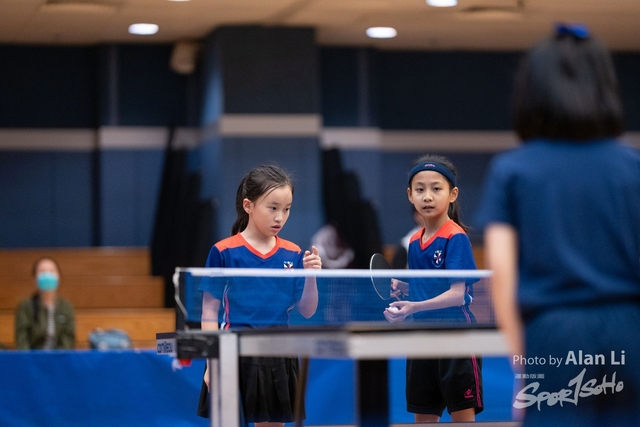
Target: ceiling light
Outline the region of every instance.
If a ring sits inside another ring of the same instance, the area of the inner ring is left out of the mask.
[[[371,27],[366,30],[367,35],[372,38],[392,38],[396,36],[398,32],[394,28],[388,27]]]
[[[137,23],[129,26],[128,31],[130,34],[139,35],[152,35],[157,33],[159,28],[158,25],[149,23]]]
[[[426,0],[426,3],[431,6],[438,7],[453,7],[457,5],[457,0]]]

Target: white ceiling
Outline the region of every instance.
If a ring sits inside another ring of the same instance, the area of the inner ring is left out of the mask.
[[[612,49],[640,51],[640,0],[459,0],[458,6],[451,8],[437,8],[426,5],[425,0],[194,0],[182,2],[163,0],[0,0],[0,43],[57,44],[82,44],[142,42],[160,43],[201,39],[220,25],[306,26],[316,28],[317,42],[322,45],[347,46],[368,46],[386,49],[411,49],[514,50],[525,49],[549,33],[553,23],[560,21],[584,23]],[[372,26],[393,26],[399,31],[395,39],[373,40],[365,36],[365,29]],[[127,33],[128,25],[138,22],[157,23],[161,30],[154,36],[132,36]]]

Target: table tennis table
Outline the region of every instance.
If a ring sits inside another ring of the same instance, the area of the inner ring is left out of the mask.
[[[209,359],[210,364],[211,404],[211,425],[215,427],[240,426],[238,384],[239,356],[287,357],[300,357],[304,362],[314,358],[337,359],[353,359],[357,362],[356,395],[357,425],[363,427],[389,426],[388,381],[388,358],[427,358],[464,357],[474,354],[480,356],[503,356],[508,353],[507,344],[502,334],[492,325],[475,324],[472,328],[455,324],[428,326],[408,323],[399,326],[386,323],[363,322],[337,326],[325,325],[321,326],[218,331],[180,330],[170,334],[157,334],[158,352],[172,354],[179,360],[199,358]]]

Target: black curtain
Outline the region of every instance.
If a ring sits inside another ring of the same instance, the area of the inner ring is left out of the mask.
[[[174,150],[169,143],[165,155],[165,161],[151,247],[152,274],[165,277],[165,307],[175,307],[173,276],[176,267],[203,267],[209,250],[215,242],[213,225],[215,220],[215,206],[212,200],[200,200],[201,176],[196,173],[189,173],[187,169],[187,151],[183,149]]]
[[[363,199],[359,179],[356,173],[343,170],[340,153],[337,149],[323,150],[322,159],[322,166],[323,200],[326,222],[335,226],[341,236],[355,252],[355,258],[353,264],[353,268],[369,268],[369,259],[375,252],[382,252],[382,242],[376,209],[370,201]]]
[[[331,149],[322,152],[322,167],[323,199],[326,221],[337,229],[338,233],[354,252],[355,256],[351,264],[352,268],[368,269],[371,255],[382,252],[382,243],[376,208],[370,201],[363,199],[358,175],[353,172],[343,170],[339,150]],[[330,279],[317,281],[321,292],[327,295],[324,305],[319,309],[327,323],[341,323],[351,321],[384,321],[382,313],[387,304],[377,296],[367,281],[359,281],[353,286],[345,286],[341,281],[335,282]]]

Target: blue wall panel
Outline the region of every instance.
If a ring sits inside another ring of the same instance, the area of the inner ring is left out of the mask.
[[[223,27],[216,30],[213,36],[215,45],[215,54],[219,55],[223,78],[224,94],[224,112],[230,114],[244,114],[315,113],[319,112],[319,79],[317,49],[315,43],[313,30],[307,28],[263,27]]]
[[[386,129],[437,129],[482,130],[510,129],[512,124],[510,112],[513,77],[519,55],[510,53],[434,52],[379,52],[380,88],[380,126]]]
[[[357,56],[358,50],[353,48],[321,48],[320,53],[320,64],[322,99],[322,108],[323,124],[328,127],[345,126],[358,126],[358,69]]]
[[[322,110],[325,126],[357,126],[361,121],[360,114],[365,114],[370,122],[385,129],[455,129],[474,130],[511,128],[511,104],[513,77],[520,55],[516,53],[430,52],[383,51],[341,48],[321,48]],[[364,96],[358,91],[363,89],[359,79],[368,79],[364,86],[368,93],[366,97],[368,111],[360,112],[359,97]],[[362,63],[363,54],[366,61]]]
[[[62,246],[77,247],[88,246],[92,245],[93,221],[93,208],[92,153],[86,152],[59,152],[54,155],[55,166],[54,177],[53,212],[54,224],[54,246]]]
[[[234,183],[230,182],[222,173],[220,165],[222,161],[221,157],[222,143],[220,138],[215,138],[202,143],[198,149],[190,152],[188,164],[190,172],[200,172],[202,177],[201,190],[201,199],[209,199],[213,198],[218,199],[221,197],[221,190],[224,185],[233,187]],[[229,232],[225,232],[221,235],[226,236]],[[239,181],[235,184],[235,188],[239,185]],[[230,230],[231,225],[227,226]]]
[[[362,78],[367,78],[369,104],[366,109],[383,129],[507,130],[511,128],[511,86],[520,53],[416,52],[316,47],[312,30],[250,27],[222,28],[206,39],[202,72],[187,78],[169,70],[170,45],[117,45],[117,123],[132,126],[169,126],[187,123],[194,107],[187,93],[197,81],[204,95],[203,124],[211,123],[222,113],[322,113],[325,126],[356,126],[362,123]],[[151,237],[163,156],[160,151],[103,151],[99,200],[93,200],[91,152],[32,152],[1,151],[0,162],[0,247],[50,246],[81,246],[93,244],[93,202],[100,208],[102,245],[148,245]],[[107,82],[99,79],[109,65],[102,47],[17,46],[1,45],[0,54],[0,128],[93,128],[99,125],[98,119]],[[189,169],[203,171],[202,196],[221,198],[219,235],[226,236],[234,216],[232,197],[242,174],[250,167],[271,160],[289,167],[299,178],[292,218],[282,234],[304,246],[323,221],[322,212],[317,141],[311,139],[229,138],[207,143],[191,155]],[[405,170],[418,154],[344,150],[345,166],[359,173],[364,197],[370,199],[378,209],[385,243],[394,243],[413,225],[405,193]],[[491,154],[450,154],[460,170],[461,200],[464,220],[473,226],[473,214],[481,196],[482,182]],[[615,58],[630,130],[640,130],[640,53],[616,53]]]
[[[138,189],[137,195],[138,207],[135,218],[136,223],[139,229],[137,236],[137,241],[136,246],[150,246],[152,238],[161,183],[162,172],[164,164],[165,151],[161,150],[146,150],[138,152],[137,159],[137,180],[136,185]]]
[[[417,153],[393,152],[382,152],[375,150],[344,150],[342,153],[343,169],[354,172],[358,175],[361,186],[362,197],[371,201],[377,209],[381,235],[384,244],[394,244],[414,226],[411,211],[412,207],[407,199],[406,192],[407,185],[406,176],[412,162],[417,157]]]
[[[74,128],[95,128],[97,113],[97,97],[95,52],[91,48],[83,47],[18,46],[0,45],[0,112],[0,127],[18,127],[43,128],[47,127]]]
[[[0,223],[0,241],[3,247],[27,247],[33,245],[51,245],[53,241],[53,222],[52,209],[53,199],[51,178],[53,167],[50,153],[16,153],[2,152],[0,156],[0,179],[3,197],[0,198],[2,219]]]
[[[99,85],[109,85],[108,80],[100,81],[98,75],[108,75],[106,68],[111,66],[105,47],[4,46],[0,46],[0,91],[0,127],[29,128],[93,128],[97,126],[100,108],[105,108],[99,96],[107,96],[108,88]],[[168,67],[173,45],[114,45],[117,74],[118,123],[122,125],[145,126],[168,125],[178,126],[186,124],[187,114],[187,77],[174,72]]]
[[[102,175],[100,185],[101,200],[100,204],[101,214],[101,244],[107,246],[135,246],[136,234],[137,230],[135,225],[136,199],[137,190],[135,186],[136,181],[135,164],[135,153],[131,151],[120,151],[110,150],[102,152],[100,162]]]
[[[199,66],[198,77],[200,81],[200,118],[199,125],[204,126],[216,122],[223,112],[224,107],[223,102],[224,94],[222,65],[220,61],[220,57],[217,53],[216,48],[216,44],[213,36],[210,36],[204,40],[202,47],[202,60]]]
[[[511,52],[438,52],[367,50],[369,61],[367,65],[371,105],[369,112],[375,116],[374,122],[387,129],[501,130],[512,130],[512,116],[511,111],[513,79],[523,53]],[[358,126],[358,120],[358,62],[359,49],[322,47],[320,51],[320,62],[322,101],[322,112],[325,126]],[[613,53],[626,113],[628,130],[640,130],[640,81],[637,77],[640,73],[640,53]]]
[[[0,197],[0,247],[63,246],[86,246],[91,244],[91,201],[92,197],[90,167],[91,153],[43,152],[0,152],[0,181],[2,185],[2,197]]]
[[[151,241],[162,170],[164,154],[163,150],[105,150],[101,155],[101,170],[102,174],[101,185],[101,215],[102,223],[101,232],[102,240],[101,244],[105,246],[149,246]]]
[[[380,192],[382,181],[388,179],[388,175],[395,173],[395,171],[385,170],[383,167],[383,162],[384,154],[376,150],[344,150],[341,154],[343,169],[347,172],[356,172],[358,179],[362,199],[370,200],[377,207],[386,200],[386,195]]]
[[[118,63],[119,67],[118,78],[119,87],[118,91],[119,109],[118,124],[124,126],[185,126],[187,121],[187,77],[176,73],[170,69],[169,64],[173,45],[123,45],[118,47]]]

